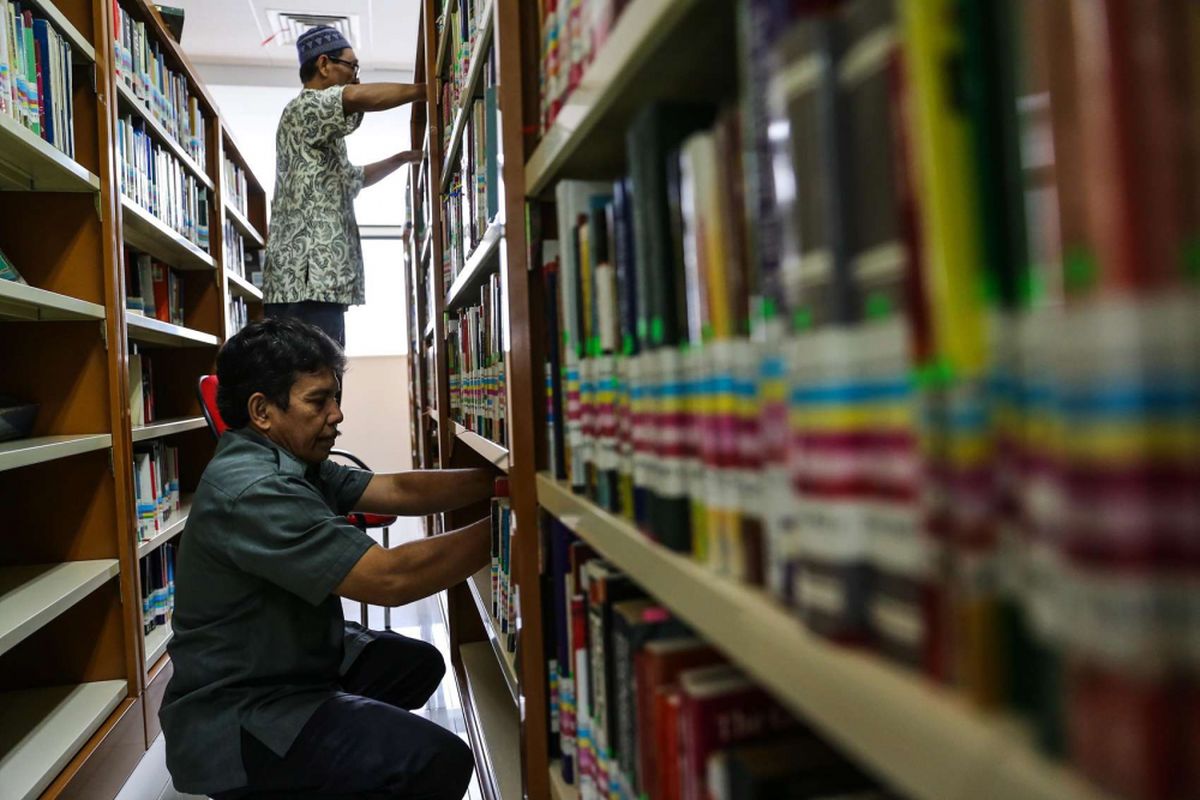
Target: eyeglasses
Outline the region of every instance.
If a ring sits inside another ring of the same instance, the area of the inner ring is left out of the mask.
[[[351,68],[355,77],[358,76],[360,69],[360,63],[356,61],[352,62],[331,56],[327,56],[328,60]]]

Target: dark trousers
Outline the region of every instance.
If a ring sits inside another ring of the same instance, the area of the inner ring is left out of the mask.
[[[313,301],[303,301],[294,303],[268,303],[264,305],[264,313],[267,318],[286,317],[295,318],[320,328],[341,346],[345,348],[345,325],[344,321],[345,309],[344,304]]]
[[[345,693],[321,704],[282,759],[249,733],[242,731],[242,755],[249,782],[246,788],[213,795],[213,800],[378,800],[395,798],[409,800],[463,800],[474,768],[471,750],[456,734],[405,709],[418,709],[427,702],[445,675],[445,663],[439,651],[430,644],[385,631],[356,658],[341,681]]]

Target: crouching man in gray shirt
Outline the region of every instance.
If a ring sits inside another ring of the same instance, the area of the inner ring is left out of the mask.
[[[340,598],[393,606],[415,601],[460,583],[489,562],[490,530],[486,519],[459,530],[385,549],[345,519],[350,510],[399,515],[425,515],[459,508],[490,497],[493,478],[484,470],[418,471],[381,476],[328,461],[343,415],[339,406],[345,359],[339,346],[319,329],[294,319],[269,319],[251,324],[227,342],[218,356],[218,408],[228,427],[201,478],[177,555],[174,635],[169,650],[174,668],[160,715],[166,741],[168,766],[177,789],[223,800],[246,798],[410,797],[425,800],[461,800],[474,765],[470,750],[455,734],[407,710],[423,707],[445,674],[444,660],[432,645],[388,632],[346,629]]]

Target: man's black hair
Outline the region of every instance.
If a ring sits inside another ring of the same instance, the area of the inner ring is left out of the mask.
[[[299,374],[320,372],[325,369],[331,369],[340,383],[346,367],[346,358],[340,346],[321,329],[293,318],[267,318],[249,324],[225,343],[217,357],[218,392],[217,403],[221,417],[230,428],[243,428],[249,423],[248,400],[254,394],[260,392],[281,409],[288,409],[291,389]]]
[[[318,55],[302,64],[299,69],[299,75],[302,83],[307,83],[313,79],[317,73],[317,63],[321,55]],[[347,49],[343,49],[335,53],[327,53],[322,55],[331,56],[335,58],[341,58],[345,53]]]

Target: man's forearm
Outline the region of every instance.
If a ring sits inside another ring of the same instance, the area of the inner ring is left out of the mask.
[[[426,100],[426,84],[422,83],[407,84],[397,83],[367,83],[365,84],[351,84],[345,87],[342,94],[343,111],[347,114],[388,110],[408,103]]]
[[[492,494],[494,474],[487,469],[453,469],[449,470],[417,470],[390,475],[378,494],[371,487],[360,502],[361,511],[412,516],[420,516],[454,510],[490,498]]]
[[[395,573],[400,579],[395,586],[394,593],[389,599],[392,605],[400,605],[418,600],[457,585],[489,563],[491,546],[490,519],[484,518],[463,528],[436,536],[416,540],[392,549]]]

